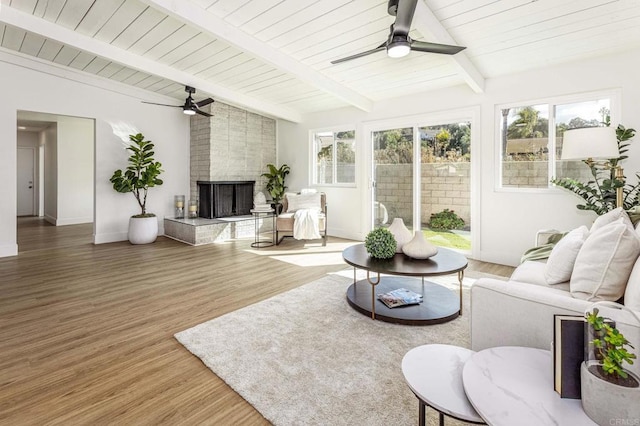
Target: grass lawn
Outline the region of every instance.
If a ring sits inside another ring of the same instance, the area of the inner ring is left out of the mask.
[[[428,241],[435,245],[440,247],[449,248],[467,251],[471,250],[470,234],[465,233],[461,234],[457,232],[456,233],[449,231],[435,231],[424,227],[423,232]]]

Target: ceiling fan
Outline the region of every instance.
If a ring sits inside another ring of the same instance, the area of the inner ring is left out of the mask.
[[[409,33],[416,6],[418,0],[388,0],[388,13],[396,18],[395,22],[391,25],[388,39],[376,48],[332,61],[332,65],[369,55],[386,49],[388,57],[397,58],[408,55],[410,51],[414,51],[453,55],[466,48],[461,46],[449,45],[418,41],[414,41],[409,37]]]
[[[189,86],[185,86],[185,91],[189,94],[185,101],[184,105],[172,105],[164,104],[142,101],[144,103],[156,105],[173,107],[182,108],[184,114],[189,115],[193,115],[197,114],[202,115],[208,117],[212,117],[213,115],[199,109],[214,102],[213,98],[207,98],[197,102],[193,101],[192,95],[196,92],[195,88]]]

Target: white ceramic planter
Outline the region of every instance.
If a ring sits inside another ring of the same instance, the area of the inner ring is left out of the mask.
[[[405,225],[402,218],[395,218],[392,223],[387,229],[392,233],[397,243],[396,253],[402,253],[403,246],[411,240],[413,236],[411,232]]]
[[[128,237],[130,244],[147,244],[152,243],[156,240],[158,233],[158,222],[157,217],[153,216],[154,217],[131,217],[129,222]]]
[[[625,387],[614,384],[600,378],[588,371],[588,362],[583,362],[581,366],[581,393],[582,405],[585,412],[594,422],[601,426],[636,424],[640,418],[640,387],[634,388]],[[631,376],[634,373],[628,372]]]
[[[435,255],[438,251],[437,247],[427,241],[423,234],[421,230],[418,230],[410,241],[403,246],[402,251],[408,256],[412,258],[419,259],[426,259]]]

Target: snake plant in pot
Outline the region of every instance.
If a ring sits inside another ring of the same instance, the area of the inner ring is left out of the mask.
[[[114,190],[120,193],[132,193],[140,208],[141,212],[131,217],[129,222],[128,239],[133,244],[146,244],[154,242],[157,238],[158,226],[156,214],[146,212],[146,206],[148,191],[151,187],[162,185],[163,181],[157,177],[162,173],[161,163],[154,160],[154,145],[151,141],[145,140],[143,134],[139,133],[135,135],[129,135],[130,145],[126,148],[131,154],[128,159],[129,164],[124,171],[119,169],[115,171],[110,179]]]

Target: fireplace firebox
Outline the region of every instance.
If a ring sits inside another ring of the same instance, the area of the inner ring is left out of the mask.
[[[223,217],[234,216],[249,215],[250,211],[253,207],[253,200],[255,181],[197,181],[199,196],[199,216],[210,219]]]

